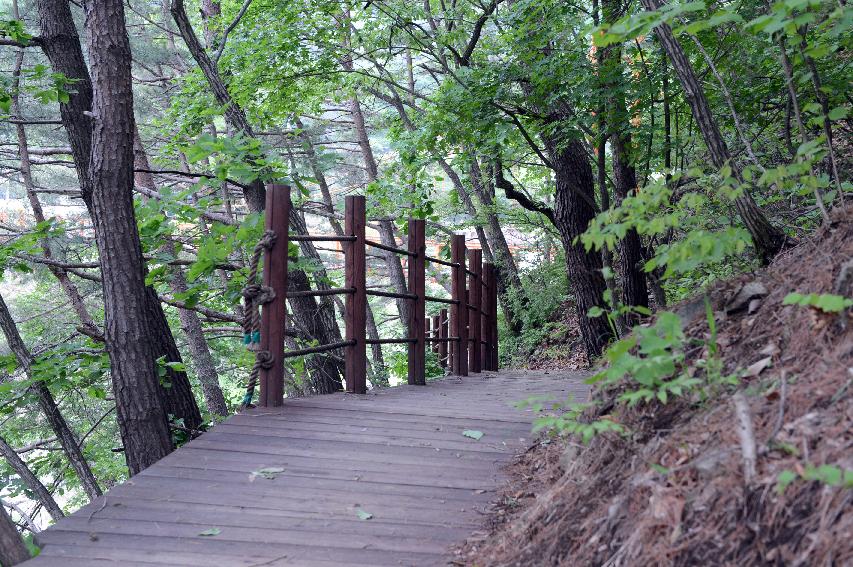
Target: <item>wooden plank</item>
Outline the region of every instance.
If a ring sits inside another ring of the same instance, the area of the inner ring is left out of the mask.
[[[345,314],[346,340],[356,341],[345,349],[345,371],[346,391],[363,395],[366,391],[366,311],[367,307],[365,234],[366,220],[366,205],[364,196],[347,196],[345,200],[345,235],[354,236],[355,240],[345,244],[345,287],[355,289],[354,293],[348,294],[345,300]]]
[[[466,266],[465,235],[455,234],[451,238],[451,261],[457,265],[452,269],[451,276],[452,299],[457,303],[451,304],[450,325],[452,335],[459,338],[451,344],[453,355],[453,364],[452,373],[458,376],[468,376],[468,360],[467,356],[468,338],[467,328],[468,324],[468,310],[465,304],[467,295],[466,288]]]
[[[442,308],[439,314],[439,329],[438,333],[439,338],[444,340],[440,341],[437,346],[440,365],[444,368],[448,368],[448,344],[446,340],[449,337],[448,332],[449,328],[448,309]]]
[[[490,265],[491,280],[489,290],[489,304],[487,308],[492,315],[490,321],[490,352],[489,370],[498,371],[500,367],[499,360],[498,308],[497,267],[494,265]]]
[[[257,565],[260,561],[287,558],[302,566],[302,560],[337,562],[341,565],[373,565],[377,566],[422,565],[441,565],[441,554],[394,552],[383,550],[340,548],[305,545],[281,544],[275,541],[266,541],[263,546],[251,543],[220,540],[216,537],[172,537],[168,535],[137,535],[102,533],[96,534],[97,540],[89,543],[88,547],[135,550],[143,560],[150,550],[169,552],[191,552],[208,557],[208,565],[218,567],[235,564],[226,561],[220,561],[220,557],[247,556],[255,560],[247,565]],[[49,541],[48,547],[65,542],[77,542],[91,539],[90,533],[60,530],[43,531],[44,541]],[[324,541],[335,538],[330,532]]]
[[[261,350],[269,353],[272,359],[271,368],[261,368],[259,375],[260,389],[258,404],[262,407],[277,407],[283,404],[284,364],[284,336],[286,309],[289,217],[290,207],[290,187],[286,185],[271,184],[267,188],[266,196],[265,229],[275,232],[276,238],[275,244],[265,251],[263,278],[264,285],[271,288],[275,295],[272,301],[263,306],[261,316],[261,329],[260,346]]]
[[[43,554],[26,565],[183,565],[203,567],[275,565],[330,566],[446,565],[446,550],[477,528],[504,478],[502,467],[529,438],[532,413],[513,410],[509,403],[537,394],[584,394],[586,387],[571,373],[552,375],[511,372],[493,374],[484,372],[477,376],[439,380],[424,386],[402,386],[358,396],[343,393],[307,399],[285,400],[283,408],[259,408],[231,418],[42,533]],[[462,437],[463,429],[479,429],[487,434],[479,442]],[[254,473],[275,466],[274,478],[263,478]],[[208,538],[198,535],[213,526],[222,531]],[[374,515],[368,522],[358,519],[358,508]]]
[[[470,341],[468,352],[468,360],[469,372],[480,373],[482,369],[481,358],[481,308],[482,286],[481,280],[482,276],[482,250],[472,249],[467,252],[470,272],[468,279],[468,288],[470,308],[469,312],[469,337]]]
[[[408,261],[408,292],[418,297],[411,303],[410,318],[408,328],[409,338],[414,338],[414,342],[408,344],[408,384],[413,385],[425,385],[425,333],[426,329],[425,302],[425,221],[421,219],[410,219],[408,225],[408,250],[412,255]]]

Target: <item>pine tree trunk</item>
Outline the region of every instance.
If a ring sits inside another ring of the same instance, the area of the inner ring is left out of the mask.
[[[304,148],[313,173],[319,187],[326,211],[330,215],[329,222],[335,235],[343,235],[344,231],[338,219],[334,218],[335,210],[328,183],[321,167],[311,139],[306,132],[301,120],[298,116],[295,120],[296,126],[302,131],[301,136],[304,142]],[[385,377],[379,381],[387,383],[387,378],[381,344],[372,344],[371,348],[374,377]],[[375,340],[379,339],[378,331],[373,310],[368,303],[366,307],[366,323],[368,339]]]
[[[169,453],[173,447],[166,408],[156,362],[158,352],[153,349],[154,332],[163,330],[152,327],[150,289],[145,284],[145,268],[133,206],[133,153],[134,121],[130,47],[124,24],[124,9],[121,0],[92,0],[86,4],[86,23],[93,89],[91,153],[88,170],[91,181],[92,217],[100,258],[105,306],[105,335],[111,370],[119,426],[124,444],[125,456],[131,475],[138,473]]]
[[[354,95],[350,100],[350,112],[354,122],[355,131],[367,173],[367,179],[369,183],[378,180],[378,166],[373,153],[358,95]],[[406,277],[402,267],[401,261],[397,254],[387,251],[382,251],[391,283],[396,293],[407,293]],[[394,225],[389,219],[379,219],[378,225],[381,244],[388,246],[399,247],[396,239]],[[410,313],[410,302],[404,299],[397,299],[396,302],[401,322],[409,321]]]
[[[67,103],[60,103],[61,118],[69,140],[84,202],[92,218],[98,244],[113,239],[122,240],[123,235],[103,234],[102,230],[113,231],[127,230],[132,222],[136,234],[131,194],[124,195],[120,190],[114,189],[123,199],[110,204],[95,203],[93,177],[90,173],[93,138],[93,126],[101,123],[88,115],[94,109],[93,98],[93,84],[86,64],[68,0],[38,0],[41,47],[47,56],[54,71],[75,81]],[[138,315],[149,319],[146,334],[148,342],[152,343],[153,361],[162,356],[168,361],[180,361],[180,356],[156,293],[153,289],[146,289],[144,308]],[[177,419],[182,419],[187,427],[194,428],[200,424],[201,418],[185,373],[171,370],[167,373],[172,386],[162,394],[171,414]],[[122,218],[124,225],[120,228],[96,220],[101,210],[106,210],[107,214]],[[139,242],[138,236],[128,238],[125,243]],[[141,247],[137,251],[125,251],[141,258]],[[107,351],[118,349],[107,342]],[[119,206],[129,207],[125,210],[111,210]],[[132,161],[129,172],[132,178]],[[101,262],[106,261],[101,253]]]
[[[36,381],[27,390],[35,396],[52,430],[59,441],[86,494],[91,500],[101,495],[101,491],[85,457],[74,434],[61,414],[50,391],[42,381]],[[33,379],[32,368],[33,358],[22,338],[7,306],[4,300],[0,295],[0,326],[10,349],[13,353],[28,379]]]
[[[522,332],[522,322],[515,310],[514,301],[524,309],[528,303],[521,281],[516,264],[494,208],[493,184],[485,180],[479,165],[476,154],[472,153],[470,172],[472,187],[485,212],[487,223],[485,228],[486,236],[490,244],[493,260],[497,270],[497,286],[502,308],[507,326],[511,333],[517,335]]]
[[[614,177],[615,200],[617,207],[627,197],[637,191],[638,186],[635,168],[630,155],[631,137],[629,130],[629,117],[625,102],[623,85],[624,81],[621,57],[622,53],[621,46],[615,45],[603,49],[601,61],[602,86],[606,95],[606,123],[609,129]],[[634,228],[628,230],[618,247],[620,257],[619,268],[622,294],[621,301],[623,305],[632,306],[648,307],[649,301],[646,275],[643,270],[642,243],[639,235]],[[622,0],[603,0],[602,5],[603,20],[607,24],[614,24],[622,15]],[[638,318],[636,314],[630,312],[625,318],[628,325],[635,323]]]

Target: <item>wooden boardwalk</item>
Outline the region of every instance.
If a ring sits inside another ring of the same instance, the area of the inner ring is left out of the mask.
[[[439,380],[424,386],[402,386],[364,395],[340,394],[285,401],[283,408],[265,408],[235,416],[37,536],[43,553],[25,564],[34,566],[169,565],[214,567],[233,566],[380,566],[447,565],[450,547],[478,528],[503,479],[502,466],[530,441],[532,413],[512,408],[513,403],[535,395],[587,397],[582,373],[504,371]],[[465,429],[484,433],[479,441],[463,436]]]

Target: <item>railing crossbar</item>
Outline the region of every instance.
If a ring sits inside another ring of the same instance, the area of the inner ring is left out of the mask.
[[[417,256],[417,254],[404,249],[394,247],[373,241],[365,240],[365,245],[373,247],[395,253],[411,257]]]
[[[289,298],[314,297],[337,295],[345,295],[355,293],[355,288],[332,288],[325,290],[288,291],[286,295]]]
[[[290,188],[283,185],[269,185],[267,193],[265,228],[277,235],[274,243],[265,251],[263,285],[273,289],[273,299],[262,307],[258,361],[262,355],[273,357],[260,369],[259,378],[261,393],[258,402],[261,407],[282,405],[284,393],[284,359],[322,353],[343,363],[347,391],[360,394],[367,393],[367,345],[406,345],[408,357],[408,384],[426,385],[426,349],[436,353],[440,363],[457,376],[467,376],[469,372],[498,369],[497,304],[497,274],[494,264],[483,263],[481,250],[467,250],[464,234],[453,234],[450,243],[451,260],[427,256],[425,220],[409,219],[408,238],[401,249],[389,240],[389,245],[367,240],[366,199],[362,196],[346,196],[343,235],[289,234]],[[285,351],[285,335],[296,334],[293,329],[286,329],[286,299],[345,295],[343,341]],[[343,254],[344,281],[342,287],[287,292],[288,248],[289,242],[325,242],[344,243],[321,250]],[[407,300],[411,313],[403,323],[405,337],[367,339],[368,296]],[[369,247],[407,257],[406,292],[371,289],[367,284],[368,256],[377,257],[383,253],[366,254]],[[449,268],[452,290],[449,298],[429,296],[425,267],[427,262]],[[426,302],[444,304],[437,314],[427,316]]]
[[[425,259],[427,262],[434,263],[442,265],[453,268],[458,267],[458,263],[456,263],[428,256],[426,256]]]
[[[414,300],[418,300],[418,295],[406,293],[388,292],[369,289],[365,291],[366,295],[372,296],[394,298],[401,299]]]
[[[380,344],[378,345],[387,344],[402,344],[415,343],[417,339],[415,338],[388,338],[386,339],[366,339],[366,344],[371,345]]]
[[[334,343],[301,349],[299,349],[288,351],[284,351],[282,355],[283,358],[289,358],[311,354],[320,353],[338,349],[355,344],[355,340],[347,340]]]
[[[426,295],[424,298],[426,302],[434,302],[455,305],[459,304],[459,301],[454,299],[440,298]]]
[[[301,235],[290,235],[288,240],[299,242],[307,241],[318,242],[351,242],[356,240],[356,236],[338,235],[317,235],[303,234]]]

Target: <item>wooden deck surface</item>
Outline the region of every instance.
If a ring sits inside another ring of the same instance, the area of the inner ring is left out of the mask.
[[[515,409],[512,404],[535,395],[551,395],[562,400],[571,393],[582,400],[587,396],[582,373],[505,371],[430,382],[427,386],[402,386],[360,396],[341,394],[285,401],[283,409],[260,409],[234,416],[37,536],[43,553],[25,564],[29,566],[171,565],[212,567],[301,565],[306,567],[447,565],[449,548],[478,528],[503,478],[502,467],[530,441],[532,412]],[[463,430],[478,430],[485,435],[478,441],[463,436]],[[265,477],[255,473],[263,469],[280,470]],[[371,519],[359,519],[359,510],[373,515]]]

